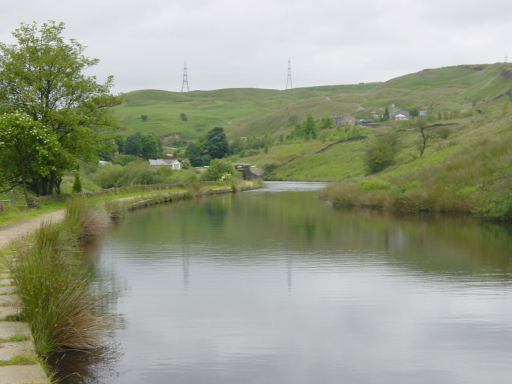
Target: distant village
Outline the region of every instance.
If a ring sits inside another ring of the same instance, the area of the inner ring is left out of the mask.
[[[171,154],[165,154],[162,159],[148,159],[148,163],[152,168],[157,169],[161,167],[168,167],[172,169],[173,170],[179,170],[183,167],[182,166],[180,161],[174,158],[175,157]],[[113,164],[109,161],[105,161],[101,160],[98,162],[99,166]]]
[[[356,118],[348,115],[340,114],[331,116],[332,119],[335,125],[339,126],[350,125],[359,125],[363,126],[373,124],[380,121],[390,120],[391,121],[406,121],[416,117],[423,118],[428,116],[428,110],[418,110],[410,111],[402,107],[396,106],[393,104],[389,104],[386,108],[389,114],[388,118],[385,117],[385,113],[374,111],[370,112],[367,116]]]

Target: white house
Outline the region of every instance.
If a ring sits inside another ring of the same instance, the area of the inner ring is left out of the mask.
[[[181,164],[178,160],[174,159],[148,159],[150,166],[154,168],[158,168],[162,166],[166,166],[170,167],[174,170],[180,170],[181,168]]]
[[[394,120],[409,120],[408,117],[403,114],[397,114],[394,118]]]

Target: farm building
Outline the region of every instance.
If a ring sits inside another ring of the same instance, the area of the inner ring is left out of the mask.
[[[181,164],[178,160],[174,159],[149,159],[148,161],[151,167],[156,168],[163,166],[171,167],[174,170],[180,170],[181,168]]]

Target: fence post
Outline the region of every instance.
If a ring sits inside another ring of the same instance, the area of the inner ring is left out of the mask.
[[[12,190],[10,190],[10,203],[11,207],[13,207],[14,209],[15,204],[15,200],[14,191]]]

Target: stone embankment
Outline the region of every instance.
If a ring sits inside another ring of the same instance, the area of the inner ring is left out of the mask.
[[[19,312],[19,300],[15,293],[15,288],[13,286],[6,269],[0,269],[0,382],[3,384],[43,384],[49,382],[45,372],[39,362],[35,352],[30,330],[28,323],[21,321],[17,321]]]
[[[26,322],[19,321],[20,301],[5,266],[0,265],[0,384],[44,384],[50,382],[39,362],[35,351],[29,326]],[[42,215],[36,218],[5,226],[0,228],[0,249],[4,248],[14,240],[27,235],[39,228],[43,222],[58,222],[64,218],[64,209],[50,213]]]

